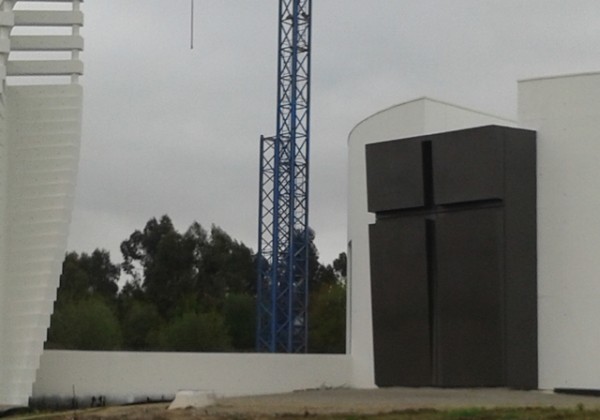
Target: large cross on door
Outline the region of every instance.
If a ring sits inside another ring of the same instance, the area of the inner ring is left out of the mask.
[[[532,374],[515,372],[520,356],[514,345],[520,333],[513,327],[516,319],[535,330],[535,317],[529,306],[535,308],[535,298],[526,298],[529,308],[509,313],[520,290],[530,291],[531,284],[535,285],[535,276],[515,288],[514,274],[527,271],[535,261],[535,214],[528,207],[535,206],[535,133],[498,127],[487,127],[368,145],[366,150],[369,211],[376,212],[377,222],[370,226],[371,274],[376,380],[378,385],[497,386],[525,381]],[[528,225],[530,248],[528,258],[514,266],[515,226]],[[530,359],[536,350],[529,349],[524,357]],[[518,182],[530,187],[520,192]],[[507,164],[507,155],[517,162]]]

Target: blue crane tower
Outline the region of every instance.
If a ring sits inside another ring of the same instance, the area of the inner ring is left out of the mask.
[[[308,260],[309,242],[308,211],[310,94],[311,28],[311,0],[279,0],[278,106],[276,135],[272,137],[261,137],[260,150],[259,223],[257,299],[257,350],[261,352],[277,352],[300,353],[307,351]]]

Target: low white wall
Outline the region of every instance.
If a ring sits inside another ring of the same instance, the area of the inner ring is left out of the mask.
[[[231,396],[279,393],[312,388],[349,386],[351,378],[351,361],[348,355],[337,355],[205,353],[103,352],[69,351],[44,351],[33,390],[33,400],[70,400],[74,390],[77,397],[86,403],[93,396],[105,396],[109,404],[130,402],[161,398],[172,398],[178,390],[211,390],[218,396]]]

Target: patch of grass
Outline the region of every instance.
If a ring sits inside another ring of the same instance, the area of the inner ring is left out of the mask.
[[[384,415],[370,416],[368,418],[374,420],[466,420],[488,420],[492,419],[509,420],[589,420],[600,419],[600,410],[587,410],[582,407],[578,407],[574,409],[538,408],[513,408],[487,409],[474,407],[460,409],[446,410],[439,411],[435,410],[407,411],[401,411]]]
[[[122,412],[109,413],[103,410],[81,410],[76,413],[76,419],[81,420],[106,420],[115,419],[124,420],[128,419],[135,420],[175,420],[186,419],[219,420],[298,420],[306,419],[313,420],[492,420],[496,419],[505,420],[600,420],[600,410],[587,410],[582,406],[578,406],[571,409],[558,409],[553,407],[543,408],[511,408],[489,409],[474,407],[446,410],[423,409],[403,410],[385,414],[369,415],[359,413],[343,415],[321,415],[312,412],[301,415],[294,415],[290,414],[270,416],[262,415],[222,415],[212,416],[196,411],[183,411],[179,410],[151,412],[145,411],[141,408],[131,410],[126,413]],[[49,413],[31,412],[24,416],[10,418],[54,420],[73,418],[74,411],[66,412],[59,412]]]
[[[448,411],[447,413],[450,418],[468,419],[475,418],[483,418],[480,416],[488,414],[486,409],[480,408],[475,407],[473,408],[466,408]]]
[[[497,419],[504,420],[600,420],[600,411],[596,410],[587,410],[582,407],[577,407],[573,409],[539,408],[512,408],[490,409],[475,407],[467,407],[467,408],[447,410],[434,410],[430,409],[416,410],[408,410],[398,411],[386,414],[372,415],[317,415],[310,418],[316,420],[493,420]],[[299,420],[301,416],[285,416],[286,419],[293,420]]]

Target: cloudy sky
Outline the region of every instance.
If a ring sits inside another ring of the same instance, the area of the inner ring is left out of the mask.
[[[190,0],[88,0],[82,5],[87,18],[83,32],[86,39],[84,89],[84,119],[80,169],[69,249],[88,252],[97,247],[109,249],[114,260],[120,261],[119,245],[133,230],[142,228],[148,219],[169,213],[178,229],[185,230],[194,219],[207,228],[214,223],[256,250],[259,135],[274,135],[276,108],[277,0],[196,0],[194,49],[190,50]],[[349,131],[362,119],[383,108],[424,95],[514,119],[516,115],[516,79],[600,70],[600,0],[313,0],[312,134],[310,222],[316,233],[322,261],[329,262],[346,247],[346,142]]]

